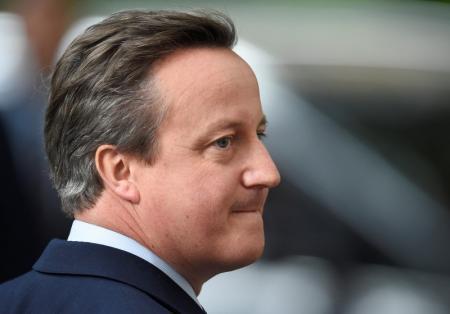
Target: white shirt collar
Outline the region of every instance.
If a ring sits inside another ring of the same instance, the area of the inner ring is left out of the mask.
[[[88,242],[108,246],[128,252],[145,260],[159,269],[163,272],[181,287],[187,294],[193,298],[195,302],[201,306],[191,285],[187,281],[187,280],[178,273],[167,263],[150,250],[136,241],[124,235],[102,227],[77,220],[74,220],[68,237],[68,241]]]

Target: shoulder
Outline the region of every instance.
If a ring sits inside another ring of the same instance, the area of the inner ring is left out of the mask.
[[[3,313],[21,313],[34,312],[57,313],[143,313],[147,312],[156,313],[171,313],[168,309],[141,290],[114,280],[99,277],[47,274],[32,271],[13,280],[0,285],[0,307]]]

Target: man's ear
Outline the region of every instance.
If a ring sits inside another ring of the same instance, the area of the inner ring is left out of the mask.
[[[97,170],[106,188],[107,188],[121,198],[135,204],[140,202],[140,194],[138,189],[134,182],[131,180],[130,163],[130,156],[118,152],[116,147],[112,145],[102,145],[97,148],[95,155],[95,161]]]

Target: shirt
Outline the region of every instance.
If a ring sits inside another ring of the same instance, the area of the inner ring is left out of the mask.
[[[67,240],[70,241],[86,242],[104,245],[128,252],[145,260],[156,267],[168,276],[184,290],[189,296],[193,298],[196,303],[201,306],[192,287],[184,277],[177,272],[167,263],[149,249],[133,239],[116,232],[96,225],[80,221],[81,220],[74,220]]]

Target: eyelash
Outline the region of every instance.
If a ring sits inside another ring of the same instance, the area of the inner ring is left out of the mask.
[[[215,140],[213,144],[219,149],[224,150],[228,149],[230,146],[234,137],[232,136],[225,136],[220,138],[216,140]],[[228,140],[228,144],[226,147],[222,147],[217,143],[224,140]]]
[[[235,138],[234,136],[225,136],[215,140],[213,144],[218,148],[222,150],[225,150],[229,148]],[[267,137],[267,135],[265,131],[259,131],[258,130],[257,135],[260,140],[262,140]],[[226,140],[227,140],[227,144],[226,147],[222,147],[219,143],[220,142]]]
[[[260,140],[262,140],[267,137],[266,131],[259,131],[258,130],[257,135]]]

